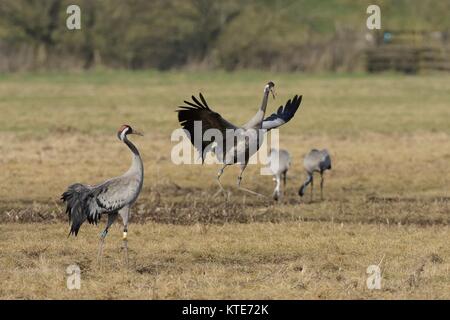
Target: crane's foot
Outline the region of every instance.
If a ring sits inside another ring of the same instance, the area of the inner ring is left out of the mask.
[[[237,185],[238,189],[245,191],[249,193],[260,197],[267,198],[265,195],[258,193],[249,189],[245,188],[241,186],[242,176],[238,176]]]
[[[228,200],[229,200],[231,193],[230,191],[226,191],[225,189],[219,189],[213,196],[213,198],[215,198],[220,194],[222,193],[227,201]]]
[[[264,195],[259,193],[243,187],[239,186],[238,187],[239,189],[254,195],[257,196],[265,198],[266,198],[268,197]]]
[[[280,194],[276,192],[274,192],[272,196],[274,197],[272,198],[276,201],[279,201],[280,199]]]
[[[220,193],[224,193],[225,192],[223,188],[219,188],[215,194],[213,196],[214,198],[218,196]]]
[[[219,179],[217,181],[219,186],[219,190],[213,195],[213,198],[217,197],[220,193],[222,193],[227,201],[228,199],[229,201],[230,196],[230,192],[225,190],[222,185]]]

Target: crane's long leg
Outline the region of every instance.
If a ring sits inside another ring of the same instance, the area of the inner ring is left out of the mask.
[[[323,172],[320,173],[321,177],[320,187],[321,195],[321,199],[323,202],[324,197],[323,196],[323,187],[324,181]]]
[[[222,192],[226,197],[227,195],[227,194],[220,181],[220,179],[224,171],[224,169],[230,164],[224,164],[220,170],[218,171],[217,176],[217,181],[219,186],[219,190],[215,193],[213,197],[216,197],[218,194]]]
[[[119,211],[119,213],[123,221],[124,228],[123,229],[123,243],[122,247],[124,251],[124,258],[125,266],[128,266],[128,260],[129,262],[128,255],[128,241],[127,237],[128,227],[128,222],[129,218],[130,208],[131,207],[127,206],[123,208]]]
[[[118,214],[117,212],[113,212],[108,214],[108,219],[107,224],[105,228],[100,235],[99,248],[98,247],[97,262],[99,264],[101,264],[102,260],[104,243],[106,237],[108,233],[108,231],[110,227],[115,221],[117,218]]]
[[[243,164],[241,164],[241,168],[239,176],[238,175],[237,185],[239,189],[245,191],[254,195],[259,196],[266,198],[266,196],[262,194],[256,192],[243,187],[241,187],[242,176],[243,172],[245,169],[247,165],[247,163]]]
[[[311,191],[310,196],[311,194],[310,198],[310,202],[314,201],[313,200],[313,190],[314,186],[313,177],[311,179]]]
[[[274,200],[277,201],[280,199],[280,189],[281,179],[280,175],[277,174],[275,178],[276,182],[276,186],[274,190],[273,197]]]

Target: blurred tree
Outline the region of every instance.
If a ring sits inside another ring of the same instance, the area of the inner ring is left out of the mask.
[[[49,0],[45,1],[33,0],[24,0],[20,1],[10,0],[2,0],[0,3],[0,23],[4,26],[7,31],[6,39],[13,43],[21,40],[30,43],[34,48],[36,58],[35,62],[38,66],[47,64],[48,53],[55,45],[55,33],[58,28],[59,16],[61,13],[61,0]]]
[[[74,68],[91,68],[101,65],[113,68],[155,68],[163,70],[184,67],[223,68],[230,70],[241,68],[269,69],[273,70],[342,71],[355,69],[355,62],[364,49],[366,5],[350,0],[249,0],[244,1],[236,0],[221,1],[215,0],[19,0],[0,0],[0,70],[51,68],[67,69]],[[382,7],[382,28],[442,31],[447,35],[450,28],[450,21],[447,17],[450,7],[450,2],[444,1],[436,3],[431,0],[373,0]],[[66,8],[70,4],[78,4],[81,9],[81,30],[67,30],[65,22],[67,18]]]

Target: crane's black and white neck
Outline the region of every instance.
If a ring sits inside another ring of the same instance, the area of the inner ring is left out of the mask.
[[[275,84],[271,81],[270,81],[265,85],[263,93],[263,98],[260,107],[257,112],[250,121],[246,123],[243,127],[243,128],[248,129],[260,129],[262,125],[264,118],[268,102],[269,93],[272,93],[274,99],[275,97],[274,88]]]
[[[133,130],[129,125],[123,125],[119,130],[117,135],[118,135],[119,140],[123,141],[129,148],[135,156],[141,157],[138,150],[134,144],[127,138],[128,134],[133,134],[142,135],[141,133],[134,131]]]

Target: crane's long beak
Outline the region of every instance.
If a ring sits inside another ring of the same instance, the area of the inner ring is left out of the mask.
[[[145,135],[141,132],[133,129],[132,135],[133,134],[140,136],[144,136]]]
[[[276,97],[274,88],[272,87],[270,90],[272,94],[274,100],[275,98]]]

